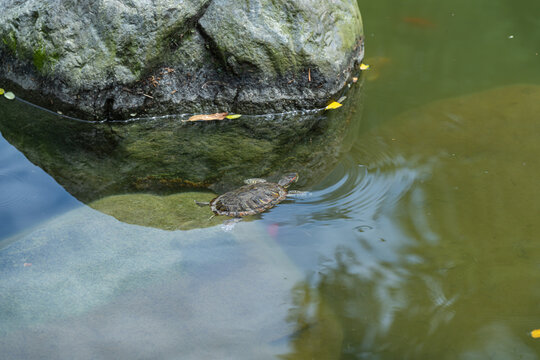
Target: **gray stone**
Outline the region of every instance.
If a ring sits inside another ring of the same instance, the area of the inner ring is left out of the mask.
[[[2,0],[0,19],[0,79],[4,88],[11,87],[17,94],[50,107],[52,102],[65,113],[92,118],[126,118],[130,113],[149,114],[230,111],[242,113],[259,113],[322,106],[341,89],[363,55],[362,24],[356,0],[325,2],[310,0],[279,1],[207,0],[158,0],[150,2],[142,0],[86,0],[78,1]]]

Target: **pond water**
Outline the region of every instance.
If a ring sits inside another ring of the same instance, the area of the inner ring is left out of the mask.
[[[131,187],[123,181],[149,160],[155,148],[130,141],[139,135],[139,127],[105,129],[93,124],[76,124],[0,98],[0,326],[0,352],[10,359],[540,359],[540,339],[531,338],[531,330],[540,329],[540,101],[540,2],[519,0],[433,2],[432,0],[360,1],[366,36],[366,63],[371,65],[341,108],[298,123],[307,128],[295,134],[285,130],[277,144],[265,126],[250,127],[250,118],[231,124],[268,142],[250,143],[250,154],[267,151],[273,162],[252,155],[240,159],[266,165],[273,176],[294,166],[301,169],[297,189],[308,190],[310,195],[288,200],[262,215],[241,222],[227,232],[207,208],[186,207],[196,199],[206,200],[214,195],[205,190],[175,192],[165,177]],[[65,153],[81,144],[66,132],[73,126],[101,141],[103,153]],[[119,146],[142,149],[142,153],[120,164],[109,150]],[[143,129],[183,134],[188,127],[157,120]],[[231,184],[252,167],[229,166]],[[216,125],[202,130],[232,135],[233,125]],[[212,175],[217,160],[205,154],[205,166]]]

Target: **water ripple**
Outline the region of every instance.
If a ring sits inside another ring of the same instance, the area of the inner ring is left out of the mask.
[[[310,212],[310,218],[317,221],[335,218],[343,218],[359,220],[362,224],[356,228],[361,232],[368,231],[374,227],[373,223],[382,212],[390,211],[419,177],[420,169],[413,166],[404,164],[400,157],[394,158],[386,157],[384,166],[373,168],[363,165],[355,164],[353,158],[346,158],[334,172],[320,184],[311,197],[301,201],[304,212]]]

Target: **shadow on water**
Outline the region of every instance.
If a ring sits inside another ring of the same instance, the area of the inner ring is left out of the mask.
[[[245,115],[235,120],[200,122],[186,122],[188,116],[142,119],[125,122],[93,123],[78,122],[32,108],[21,102],[0,99],[3,103],[0,109],[0,130],[3,136],[32,162],[42,168],[75,197],[95,208],[127,222],[166,229],[185,229],[208,225],[197,224],[196,219],[203,217],[207,219],[211,213],[208,209],[202,212],[194,204],[193,200],[207,201],[214,196],[208,189],[220,193],[241,185],[245,178],[261,177],[277,181],[283,173],[294,171],[301,175],[296,187],[309,187],[331,172],[342,156],[352,145],[360,117],[358,113],[361,109],[361,84],[357,83],[349,90],[343,107],[335,111],[316,111],[258,116]],[[184,219],[179,226],[177,218]]]

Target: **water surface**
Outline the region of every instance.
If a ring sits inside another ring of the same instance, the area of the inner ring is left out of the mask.
[[[302,188],[311,192],[309,197],[288,200],[268,212],[240,223],[229,233],[202,214],[196,229],[169,231],[158,220],[174,205],[168,193],[132,194],[120,217],[93,202],[81,203],[60,185],[65,179],[50,177],[51,168],[39,168],[26,159],[20,141],[17,148],[0,138],[0,348],[9,358],[44,359],[158,358],[163,359],[397,359],[540,359],[540,341],[532,338],[529,331],[540,327],[540,247],[539,242],[540,180],[540,47],[539,4],[532,1],[458,1],[450,2],[382,0],[377,2],[359,1],[365,22],[367,72],[363,73],[363,98],[350,97],[353,112],[331,113],[350,125],[340,147],[332,143],[332,166]],[[149,197],[158,205],[148,210],[132,205]],[[36,112],[24,110],[3,122],[23,117],[30,123]],[[182,207],[188,196],[176,194],[174,200]]]

